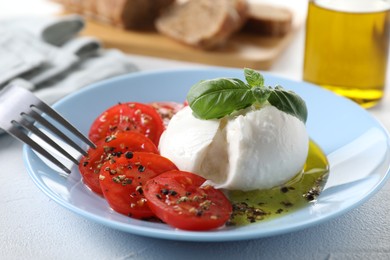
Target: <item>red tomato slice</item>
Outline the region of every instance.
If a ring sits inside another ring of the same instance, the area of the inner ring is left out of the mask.
[[[152,178],[164,172],[172,170],[177,170],[177,167],[169,160],[159,155],[150,153],[134,152],[131,159],[124,157],[122,157],[116,160],[106,162],[101,168],[99,180],[104,196],[112,209],[118,212],[138,219],[149,218],[155,216],[149,208],[143,193],[143,185]]]
[[[93,191],[99,194],[103,194],[99,181],[99,175],[100,169],[105,162],[111,159],[122,155],[125,156],[130,156],[132,152],[149,152],[158,154],[158,150],[154,143],[150,139],[139,133],[135,132],[123,132],[121,133],[117,133],[97,142],[97,149],[88,149],[88,156],[83,156],[80,161],[79,166],[79,170],[83,178],[84,183]]]
[[[142,133],[153,141],[157,147],[161,135],[165,128],[162,120],[157,112],[150,105],[133,102],[125,103],[118,104],[104,111],[99,117],[97,117],[90,128],[89,137],[93,142],[95,142],[108,136],[118,132],[131,131]]]
[[[144,186],[144,193],[150,208],[155,214],[159,218],[163,221],[172,226],[180,229],[197,231],[213,229],[224,225],[229,219],[232,212],[232,207],[230,202],[221,191],[216,189],[211,186],[200,187],[206,181],[204,178],[189,172],[179,171],[170,171],[162,174],[148,181]]]
[[[149,104],[158,112],[164,123],[165,127],[167,126],[171,118],[180,110],[184,107],[184,105],[176,102],[153,102]]]

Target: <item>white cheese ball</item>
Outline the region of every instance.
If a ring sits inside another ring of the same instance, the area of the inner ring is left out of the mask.
[[[218,130],[219,126],[219,120],[199,120],[192,115],[192,110],[187,106],[175,114],[171,119],[166,129],[163,133],[160,139],[159,146],[160,154],[170,159],[181,170],[197,173],[199,166],[203,163],[205,154],[206,154],[207,150]]]
[[[309,137],[304,123],[296,117],[283,112],[272,106],[268,105],[258,109],[249,108],[241,111],[237,115],[225,117],[220,120],[202,120],[194,117],[191,109],[187,107],[174,116],[169,124],[160,141],[160,153],[174,162],[179,169],[196,173],[208,179],[210,184],[218,188],[247,191],[251,190],[271,188],[282,184],[291,179],[303,169],[308,153]]]

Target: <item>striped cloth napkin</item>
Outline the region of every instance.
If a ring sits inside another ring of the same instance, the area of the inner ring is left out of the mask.
[[[40,98],[50,104],[62,97],[92,83],[115,76],[137,71],[136,67],[128,56],[118,50],[110,49],[104,49],[98,39],[78,36],[85,24],[84,19],[78,15],[70,15],[61,17],[37,17],[0,21],[0,62],[0,89],[10,83],[21,85],[33,91]]]

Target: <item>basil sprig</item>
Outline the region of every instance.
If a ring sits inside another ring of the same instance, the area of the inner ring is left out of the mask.
[[[273,88],[269,86],[264,86],[264,77],[258,72],[251,69],[245,68],[244,73],[247,84],[238,79],[230,78],[219,78],[201,81],[192,86],[187,95],[187,100],[194,113],[198,118],[205,119],[214,119],[221,118],[233,112],[250,106],[254,104],[261,105],[268,103],[280,110],[296,117],[305,123],[307,119],[307,108],[303,99],[298,95],[292,91],[285,90],[280,85]]]

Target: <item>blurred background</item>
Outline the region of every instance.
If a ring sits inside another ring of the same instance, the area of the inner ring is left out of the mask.
[[[0,1],[0,26],[3,36],[0,40],[0,55],[3,60],[0,64],[0,87],[14,80],[37,93],[41,98],[50,103],[81,87],[103,79],[140,70],[168,68],[171,60],[173,68],[182,65],[199,66],[248,67],[261,70],[267,70],[297,79],[301,78],[303,58],[304,25],[308,1],[302,0],[289,1],[283,0],[248,0],[249,7],[244,17],[240,13],[239,0],[234,8],[240,19],[230,14],[226,19],[231,23],[223,29],[218,28],[208,37],[204,27],[211,27],[217,22],[212,20],[206,22],[207,26],[197,23],[184,29],[177,26],[181,21],[180,12],[164,12],[173,5],[171,0],[161,0],[148,5],[148,1],[135,1],[130,3],[144,3],[136,7],[119,5],[128,1],[82,1],[60,0],[53,1],[43,0]],[[197,7],[189,7],[190,14],[195,13]],[[155,11],[158,2],[165,6]],[[194,14],[193,20],[202,19]],[[158,13],[162,15],[154,17],[150,14]],[[219,15],[228,15],[218,10]],[[190,19],[185,23],[194,23]],[[153,26],[146,27],[147,23]],[[98,74],[93,72],[99,70]]]

